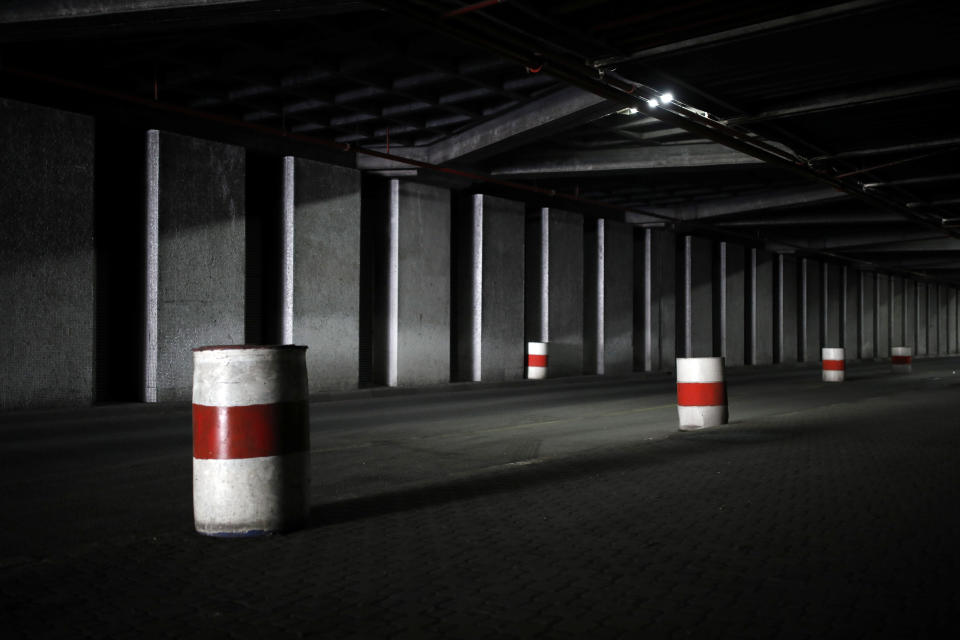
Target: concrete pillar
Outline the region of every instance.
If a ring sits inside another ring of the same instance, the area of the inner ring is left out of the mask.
[[[4,222],[0,226],[0,299],[5,303],[0,321],[0,410],[30,407],[82,405],[93,401],[94,375],[95,297],[94,282],[94,124],[92,118],[0,98],[0,209]]]
[[[741,245],[722,242],[719,247],[720,253],[719,259],[721,319],[720,336],[721,344],[720,355],[724,357],[727,366],[744,365],[746,352],[745,335],[745,308],[747,301],[745,248]]]
[[[957,289],[954,287],[947,287],[947,303],[948,317],[947,321],[948,345],[948,353],[955,354],[958,352],[958,334],[957,330],[958,320],[958,302]]]
[[[942,285],[937,285],[938,299],[938,349],[937,353],[940,355],[946,355],[949,351],[949,338],[947,329],[949,325],[948,291],[946,286]]]
[[[600,219],[587,225],[585,237],[585,269],[584,292],[585,307],[584,326],[584,369],[586,373],[605,374],[624,374],[633,371],[633,241],[632,228],[624,223]]]
[[[450,194],[448,189],[393,179],[389,181],[388,212],[384,227],[383,248],[385,270],[381,270],[379,304],[375,319],[383,339],[374,345],[383,355],[375,360],[377,380],[389,386],[424,386],[448,382],[450,375]]]
[[[526,312],[526,341],[548,342],[549,351],[549,369],[551,377],[577,375],[583,373],[583,221],[580,215],[555,209],[539,208],[527,217],[527,237],[525,298]]]
[[[244,343],[245,239],[245,190],[244,185],[245,155],[242,148],[153,130],[147,133],[147,330],[145,363],[145,397],[147,401],[189,400],[192,389],[192,348],[200,346],[240,344]]]
[[[801,319],[804,323],[803,332],[803,351],[801,355],[801,360],[807,362],[814,362],[819,360],[823,333],[822,304],[821,294],[822,286],[822,266],[819,261],[803,258],[801,268],[801,279],[803,283],[803,309],[801,313]]]
[[[845,265],[842,269],[843,303],[843,319],[843,344],[848,359],[861,359],[859,332],[859,296],[858,292],[859,278],[859,272],[851,267]]]
[[[750,341],[750,363],[756,365],[773,363],[773,332],[774,312],[773,305],[774,285],[774,265],[770,253],[752,247],[749,251],[750,269],[750,309],[749,313]]]
[[[912,353],[916,353],[916,283],[912,279],[903,278],[903,318],[902,322],[903,326],[903,337],[901,346],[909,346],[913,349]]]
[[[474,381],[523,380],[525,360],[524,327],[524,239],[525,213],[523,203],[482,194],[470,196],[466,209],[456,214],[470,223],[458,225],[457,300],[458,379]]]
[[[928,355],[927,333],[928,325],[928,304],[927,300],[928,294],[928,284],[919,282],[916,285],[917,296],[916,294],[916,347],[914,355]]]
[[[833,347],[841,346],[843,338],[842,332],[843,318],[843,287],[841,267],[835,264],[824,263],[822,267],[822,304],[823,342],[824,346]]]
[[[713,331],[715,319],[713,285],[713,240],[691,236],[684,236],[684,276],[683,319],[684,353],[686,358],[699,357],[710,357],[714,355],[714,338]]]
[[[876,274],[876,306],[877,314],[875,320],[876,333],[875,337],[876,349],[874,357],[884,359],[890,356],[889,343],[891,314],[889,276],[885,274]]]
[[[642,316],[640,336],[643,344],[643,367],[644,371],[673,370],[677,353],[675,324],[676,318],[676,280],[677,276],[676,259],[676,237],[673,232],[658,228],[643,229],[642,242],[642,284],[640,288]]]
[[[350,389],[357,386],[358,374],[360,237],[360,174],[357,170],[289,157],[284,159],[284,209],[283,258],[284,266],[283,305],[283,343],[307,345],[306,364],[310,391]]]
[[[938,288],[936,284],[932,283],[928,283],[926,287],[927,295],[927,344],[926,353],[931,356],[938,354],[938,340],[939,336],[938,329]]]
[[[777,295],[777,330],[778,362],[796,362],[798,358],[798,285],[797,261],[793,255],[777,255],[778,280]]]
[[[860,338],[861,358],[866,359],[871,359],[875,357],[875,346],[874,342],[875,328],[875,306],[874,306],[876,290],[874,273],[860,271]]]

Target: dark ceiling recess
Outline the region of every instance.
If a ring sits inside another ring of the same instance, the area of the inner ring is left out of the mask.
[[[960,282],[960,53],[960,3],[857,0],[846,2],[681,1],[672,5],[588,0],[415,1],[166,0],[7,1],[0,10],[0,93],[353,165],[363,170],[472,188],[480,183],[504,193],[641,224],[670,224],[803,252],[818,253],[945,281]]]

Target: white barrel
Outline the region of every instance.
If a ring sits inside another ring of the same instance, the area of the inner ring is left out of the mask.
[[[724,372],[724,363],[722,357],[702,357],[700,358],[677,358],[677,399],[680,431],[686,431],[721,425],[728,423],[728,411]]]
[[[547,376],[547,364],[548,354],[547,343],[543,342],[527,342],[527,379],[545,379]]]
[[[891,368],[894,373],[912,373],[912,348],[908,346],[891,347]]]
[[[845,352],[844,348],[832,348],[824,347],[822,350],[822,380],[828,382],[840,382],[844,381],[845,375]]]
[[[195,528],[201,534],[226,537],[258,535],[295,529],[306,524],[309,477],[309,436],[308,393],[304,346],[242,346],[201,347],[194,350],[193,409],[193,493]]]

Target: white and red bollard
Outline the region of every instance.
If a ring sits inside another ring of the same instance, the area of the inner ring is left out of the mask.
[[[701,357],[699,358],[677,358],[677,399],[680,431],[686,431],[722,425],[728,422],[728,409],[722,357]]]
[[[527,342],[527,379],[545,379],[547,375],[548,351],[546,342]]]
[[[895,373],[912,373],[912,348],[907,346],[891,347],[891,355],[892,371]]]
[[[824,347],[822,350],[822,380],[826,382],[840,382],[844,381],[845,375],[845,352],[844,348],[830,348]]]
[[[259,535],[301,528],[306,523],[309,476],[309,438],[308,393],[304,346],[285,345],[281,346],[215,346],[194,349],[193,412],[193,496],[196,531],[203,534],[226,537]]]

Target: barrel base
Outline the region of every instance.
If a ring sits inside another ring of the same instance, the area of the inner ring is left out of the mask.
[[[527,379],[546,379],[547,375],[546,367],[541,367],[529,366],[527,372]]]
[[[249,537],[295,530],[306,526],[309,452],[298,452],[275,456],[237,459],[193,459],[193,477],[195,526],[198,533],[218,537]]]
[[[843,382],[845,378],[845,372],[836,370],[822,370],[822,380],[825,382]]]
[[[690,431],[727,424],[729,418],[727,406],[682,406],[678,405],[679,427],[679,431]]]

